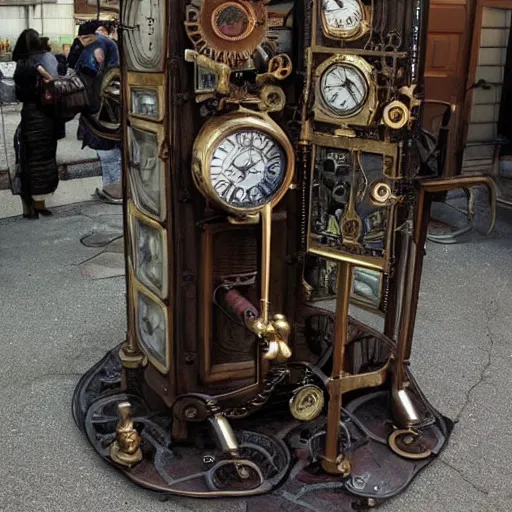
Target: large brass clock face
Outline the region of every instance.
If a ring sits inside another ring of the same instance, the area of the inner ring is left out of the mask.
[[[287,166],[284,150],[274,138],[260,130],[239,130],[223,138],[213,151],[210,169],[211,183],[214,191],[222,202],[238,208],[253,208],[269,202],[279,190],[284,180]]]
[[[322,0],[321,7],[321,14],[323,31],[327,36],[338,39],[353,40],[357,39],[366,33],[369,27],[367,20],[367,13],[363,5],[360,0]]]
[[[341,117],[347,117],[352,116],[362,109],[368,95],[368,85],[364,75],[358,68],[350,64],[338,62],[327,68],[321,77],[320,90],[323,101],[328,109],[334,114]]]
[[[123,13],[123,22],[128,28],[123,31],[125,48],[129,69],[133,71],[161,71],[163,66],[165,0],[128,0]]]
[[[211,118],[203,127],[194,142],[192,169],[194,181],[200,192],[210,201],[231,214],[243,216],[259,213],[265,205],[275,206],[283,197],[292,181],[294,169],[294,154],[292,145],[283,130],[267,114],[240,109],[242,110]]]

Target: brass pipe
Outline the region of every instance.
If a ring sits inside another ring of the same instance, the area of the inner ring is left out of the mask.
[[[353,274],[353,266],[346,262],[340,262],[338,266],[337,287],[336,320],[333,344],[333,361],[332,372],[329,382],[329,402],[328,407],[325,455],[322,465],[325,471],[329,473],[341,473],[339,467],[340,463],[338,451],[341,408],[342,404],[342,381],[345,351],[348,340],[348,316]]]
[[[263,324],[267,325],[269,321],[269,307],[270,285],[270,273],[271,251],[272,208],[273,206],[266,204],[261,212],[262,232],[261,274],[261,279],[260,318]]]

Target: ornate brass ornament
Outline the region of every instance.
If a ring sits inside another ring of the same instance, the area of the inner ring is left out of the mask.
[[[314,113],[316,121],[347,127],[352,126],[367,126],[372,124],[378,106],[377,89],[374,69],[360,56],[348,54],[335,54],[325,60],[314,71],[315,95]],[[343,102],[342,98],[346,96],[349,100]],[[350,101],[349,107],[345,105]]]
[[[240,67],[249,60],[257,47],[265,41],[267,28],[267,13],[263,1],[233,0],[201,0],[200,3],[195,1],[187,6],[185,28],[188,36],[194,45],[197,52],[206,56],[215,61],[227,64],[232,68]]]
[[[276,205],[286,193],[293,179],[294,163],[294,153],[291,144],[283,130],[266,114],[244,110],[213,118],[205,124],[198,135],[194,144],[192,170],[194,180],[198,188],[205,197],[234,216],[245,216],[260,212],[266,204]],[[237,174],[232,176],[228,172]]]
[[[310,384],[297,389],[294,394],[289,403],[290,411],[295,418],[301,421],[310,421],[318,417],[322,411],[324,406],[324,392],[317,386]]]
[[[371,30],[371,9],[363,4],[361,0],[323,0],[316,3],[320,11],[320,16],[323,34],[327,37],[333,39],[347,41],[355,41],[366,35]]]
[[[392,129],[397,130],[402,128],[408,124],[410,116],[409,110],[402,102],[398,101],[393,101],[387,105],[384,109],[383,114],[383,121],[386,126]]]
[[[130,402],[123,402],[118,404],[118,411],[120,419],[119,423],[116,429],[116,438],[110,447],[110,456],[113,461],[123,466],[130,467],[134,466],[142,460],[143,456],[141,448],[141,439],[137,431],[134,426],[134,423],[131,417],[132,411]]]

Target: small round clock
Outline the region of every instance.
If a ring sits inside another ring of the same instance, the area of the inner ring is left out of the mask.
[[[369,31],[369,14],[367,10],[360,0],[322,0],[320,7],[321,13],[322,28],[324,33],[327,37],[349,41],[357,40]]]
[[[334,64],[328,68],[321,77],[320,90],[322,98],[326,106],[337,115],[344,117],[350,116],[359,111],[364,104],[368,94],[368,84],[364,75],[360,69],[348,63],[339,62]]]
[[[122,20],[125,27],[123,31],[123,40],[129,71],[162,71],[165,43],[164,39],[165,15],[165,0],[129,0],[124,4]]]
[[[271,118],[264,114],[250,111],[239,111],[214,118],[204,125],[195,142],[193,150],[193,178],[200,192],[209,200],[228,212],[239,216],[257,213],[267,204],[275,205],[284,195],[292,180],[294,168],[294,156],[291,144],[284,132]]]
[[[374,72],[372,67],[361,57],[349,54],[335,55],[326,60],[315,70],[315,90],[316,102],[320,112],[314,116],[321,121],[364,125],[373,117],[376,107],[376,85],[373,76]]]

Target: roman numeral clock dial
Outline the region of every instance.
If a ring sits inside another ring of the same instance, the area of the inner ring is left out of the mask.
[[[265,133],[255,130],[237,132],[225,138],[214,151],[211,166],[211,180],[214,190],[221,200],[236,207],[253,207],[261,205],[273,197],[283,182],[286,164],[283,150],[278,143]]]
[[[193,175],[196,184],[203,195],[219,207],[235,215],[242,216],[259,212],[267,204],[274,206],[283,197],[293,178],[294,162],[294,154],[292,145],[284,132],[268,115],[245,110],[213,118],[204,125],[194,144]]]

